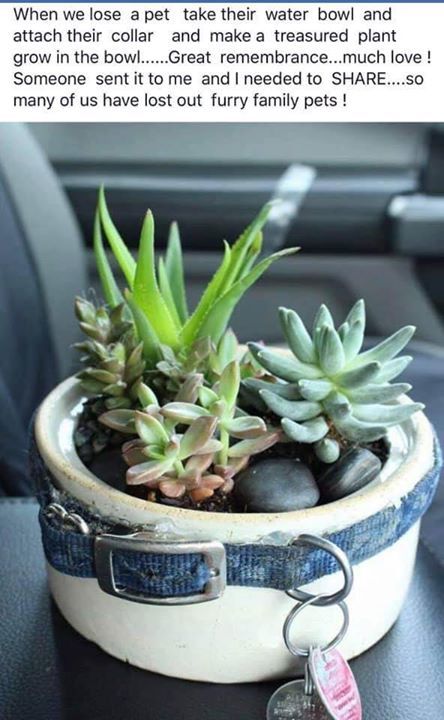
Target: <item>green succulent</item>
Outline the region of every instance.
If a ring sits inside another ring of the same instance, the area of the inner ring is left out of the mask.
[[[258,362],[272,375],[275,382],[253,379],[244,380],[244,390],[249,398],[264,410],[270,410],[281,419],[282,430],[289,439],[301,443],[314,443],[317,455],[323,462],[333,462],[338,458],[340,450],[335,433],[352,442],[370,442],[382,438],[390,427],[405,420],[424,406],[419,403],[399,404],[398,397],[409,392],[411,386],[405,383],[391,383],[407,366],[411,360],[410,356],[396,357],[409,341],[415,330],[412,326],[404,327],[371,349],[361,353],[365,328],[365,303],[361,300],[354,305],[343,324],[336,330],[331,313],[325,305],[321,306],[316,316],[311,337],[297,312],[282,307],[279,312],[281,324],[291,355],[283,354],[253,343],[248,346]]]
[[[117,305],[110,311],[104,306],[97,307],[91,302],[79,297],[75,300],[75,311],[81,328],[88,339],[74,346],[83,353],[82,360],[86,367],[77,374],[84,390],[97,396],[103,396],[106,409],[133,407],[137,399],[137,388],[142,379],[146,364],[143,355],[143,345],[137,341],[132,322],[126,319],[124,304]]]
[[[217,347],[222,340],[233,311],[246,290],[258,280],[271,264],[279,258],[295,252],[298,248],[289,248],[259,260],[262,244],[262,230],[271,208],[270,204],[266,205],[233,245],[225,244],[223,260],[208,285],[193,312],[189,313],[186,300],[181,244],[177,225],[172,224],[165,257],[156,261],[154,249],[154,220],[151,212],[147,211],[142,228],[137,261],[133,258],[112,221],[102,187],[100,191],[94,226],[94,252],[105,299],[110,308],[114,308],[123,302],[127,304],[132,314],[139,338],[143,345],[143,353],[148,369],[156,368],[158,362],[163,363],[162,370],[171,373],[177,365],[181,366],[194,351],[197,341],[210,342]],[[126,288],[122,295],[105,252],[103,236],[104,235],[125,278]]]

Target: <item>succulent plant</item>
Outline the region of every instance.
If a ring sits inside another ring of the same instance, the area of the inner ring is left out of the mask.
[[[221,342],[233,310],[247,289],[256,282],[272,263],[281,257],[295,252],[299,248],[289,248],[258,260],[262,245],[262,228],[266,221],[271,208],[270,204],[266,205],[235,243],[231,247],[226,243],[222,262],[207,287],[193,312],[189,315],[186,299],[181,246],[177,224],[171,227],[165,259],[160,258],[156,264],[154,249],[154,220],[151,212],[147,211],[142,228],[137,263],[133,258],[112,221],[102,187],[99,196],[94,227],[94,252],[105,299],[109,307],[113,308],[125,301],[131,311],[148,368],[153,370],[159,362],[164,364],[162,370],[170,373],[179,360],[179,366],[185,362],[188,354],[194,354],[198,340],[216,346]],[[102,231],[125,278],[127,288],[122,295],[105,252]]]
[[[371,442],[382,438],[390,427],[403,421],[424,406],[419,403],[398,403],[399,396],[409,392],[411,386],[405,383],[390,384],[406,367],[412,359],[408,356],[396,357],[412,337],[415,329],[411,326],[404,327],[371,349],[361,353],[365,327],[365,303],[361,300],[354,305],[343,324],[336,331],[331,313],[325,305],[321,306],[316,316],[311,337],[298,314],[292,310],[281,308],[279,313],[282,329],[292,354],[282,354],[251,342],[248,346],[256,359],[274,378],[275,383],[257,379],[247,379],[244,383],[245,391],[266,409],[280,417],[282,428],[289,439],[301,443],[314,443],[316,453],[323,462],[333,462],[338,458],[340,450],[336,434],[352,442]]]
[[[194,500],[199,502],[213,495],[215,489],[224,487],[226,481],[222,476],[207,471],[213,462],[214,453],[220,449],[222,443],[213,437],[218,420],[210,416],[198,418],[192,422],[184,434],[176,433],[174,427],[168,428],[151,414],[135,411],[135,427],[139,438],[126,442],[122,448],[123,456],[129,466],[126,476],[127,484],[132,485],[144,484],[151,489],[159,489],[165,496],[173,498],[181,497],[187,493]]]
[[[161,409],[161,413],[165,418],[181,424],[190,424],[200,417],[217,417],[217,428],[221,444],[216,460],[217,468],[227,476],[231,477],[245,465],[251,455],[262,452],[277,442],[282,434],[276,429],[268,430],[263,418],[248,415],[239,409],[236,404],[240,385],[240,365],[238,360],[232,360],[223,370],[219,380],[211,388],[203,385],[198,389],[199,404],[188,402],[179,401],[168,403]],[[232,444],[231,439],[241,440]]]
[[[78,297],[75,302],[75,310],[80,326],[87,338],[84,342],[77,343],[75,347],[83,353],[82,361],[86,366],[77,376],[86,391],[97,396],[104,396],[105,407],[109,409],[116,408],[128,408],[133,406],[137,399],[137,388],[142,379],[145,368],[142,344],[137,341],[132,322],[125,319],[125,309],[123,304],[118,305],[110,312],[105,305],[97,307],[88,300]]]

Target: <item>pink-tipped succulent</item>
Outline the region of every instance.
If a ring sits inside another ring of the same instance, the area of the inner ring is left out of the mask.
[[[151,415],[137,411],[135,415],[135,426],[139,437],[126,443],[122,447],[123,456],[129,467],[126,476],[128,485],[145,485],[151,489],[157,489],[166,496],[172,498],[179,498],[188,493],[196,503],[211,497],[216,489],[221,488],[226,484],[226,478],[209,471],[214,459],[214,455],[221,447],[221,442],[213,437],[218,419],[210,416],[198,418],[192,422],[184,434],[176,433],[174,428],[167,429],[164,424]]]
[[[247,463],[250,456],[262,452],[278,442],[282,434],[278,429],[268,429],[263,419],[259,417],[247,415],[236,406],[240,383],[240,368],[238,360],[232,360],[223,370],[219,380],[210,388],[203,385],[199,388],[199,404],[187,402],[176,402],[168,403],[161,409],[161,413],[167,420],[186,425],[191,425],[197,418],[213,417],[217,418],[217,427],[221,445],[216,458],[216,464],[218,471],[231,478]],[[240,440],[232,444],[231,439]]]

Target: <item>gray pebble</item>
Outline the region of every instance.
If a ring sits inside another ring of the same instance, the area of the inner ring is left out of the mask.
[[[242,471],[235,479],[234,493],[239,506],[247,512],[284,512],[313,507],[318,503],[320,493],[315,480],[310,470],[301,462],[297,460],[281,458],[271,458],[259,462]]]

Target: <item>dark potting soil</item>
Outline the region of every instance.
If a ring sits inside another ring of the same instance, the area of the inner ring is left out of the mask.
[[[212,497],[200,503],[196,503],[188,496],[181,498],[168,498],[156,490],[148,490],[145,485],[127,486],[125,480],[127,466],[121,455],[120,446],[131,437],[110,430],[99,423],[92,401],[87,401],[80,416],[74,439],[80,459],[96,476],[114,488],[141,499],[154,501],[168,506],[212,512],[242,512],[242,508],[238,507],[232,494],[226,495],[217,490]],[[316,456],[311,445],[290,442],[278,444],[260,454],[251,457],[249,465],[253,465],[266,458],[290,458],[299,460],[309,467],[315,478],[318,478],[326,467]],[[388,448],[383,439],[374,442],[360,445],[374,453],[384,465],[388,455]],[[338,436],[334,437],[341,445],[341,455],[356,445]]]

